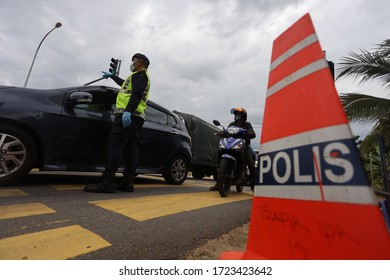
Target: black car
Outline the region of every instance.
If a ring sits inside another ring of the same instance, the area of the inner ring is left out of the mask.
[[[42,171],[83,171],[87,172],[103,171],[106,155],[106,144],[112,124],[116,98],[118,89],[104,86],[85,86],[46,90],[30,89],[7,86],[0,86],[0,186],[18,181],[33,168],[38,168]],[[191,141],[182,118],[176,114],[149,100],[146,112],[146,119],[142,132],[137,174],[162,174],[168,184],[182,184],[186,178],[191,160]]]

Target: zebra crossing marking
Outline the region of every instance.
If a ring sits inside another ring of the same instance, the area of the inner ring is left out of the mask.
[[[131,198],[110,199],[88,202],[94,205],[125,216],[138,221],[143,221],[164,216],[175,214],[198,209],[222,204],[246,200],[252,199],[253,196],[251,192],[247,192],[237,193],[233,192],[228,197],[222,198],[215,192],[203,192],[199,193],[174,194]]]
[[[6,238],[0,240],[0,259],[5,260],[19,260],[23,259],[28,260],[63,260],[73,258],[83,254],[89,253],[112,245],[104,239],[92,232],[78,225],[69,226],[53,229],[27,234]]]
[[[14,218],[31,216],[36,215],[55,213],[56,211],[48,207],[41,203],[28,203],[24,204],[18,204],[6,205],[0,206],[0,220]]]
[[[21,190],[19,189],[13,188],[11,189],[0,189],[0,197],[8,197],[23,196],[27,196],[28,194]]]

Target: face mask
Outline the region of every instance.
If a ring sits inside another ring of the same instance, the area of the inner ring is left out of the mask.
[[[130,65],[130,71],[132,72],[136,71],[135,70],[134,60]]]

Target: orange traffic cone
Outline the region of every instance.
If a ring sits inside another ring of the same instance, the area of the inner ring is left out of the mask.
[[[255,188],[246,252],[224,252],[219,259],[390,259],[390,236],[373,191],[368,184],[347,119],[337,93],[332,76],[315,31],[309,14],[306,14],[282,34],[274,41],[266,101],[259,157],[259,184]]]

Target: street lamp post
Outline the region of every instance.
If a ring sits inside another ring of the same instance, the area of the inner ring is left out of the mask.
[[[59,22],[57,22],[54,28],[49,31],[43,38],[40,43],[36,51],[31,65],[25,82],[24,85],[25,88],[27,84],[33,67],[38,51],[39,51],[40,47],[45,39],[53,30],[62,26],[63,25]]]

